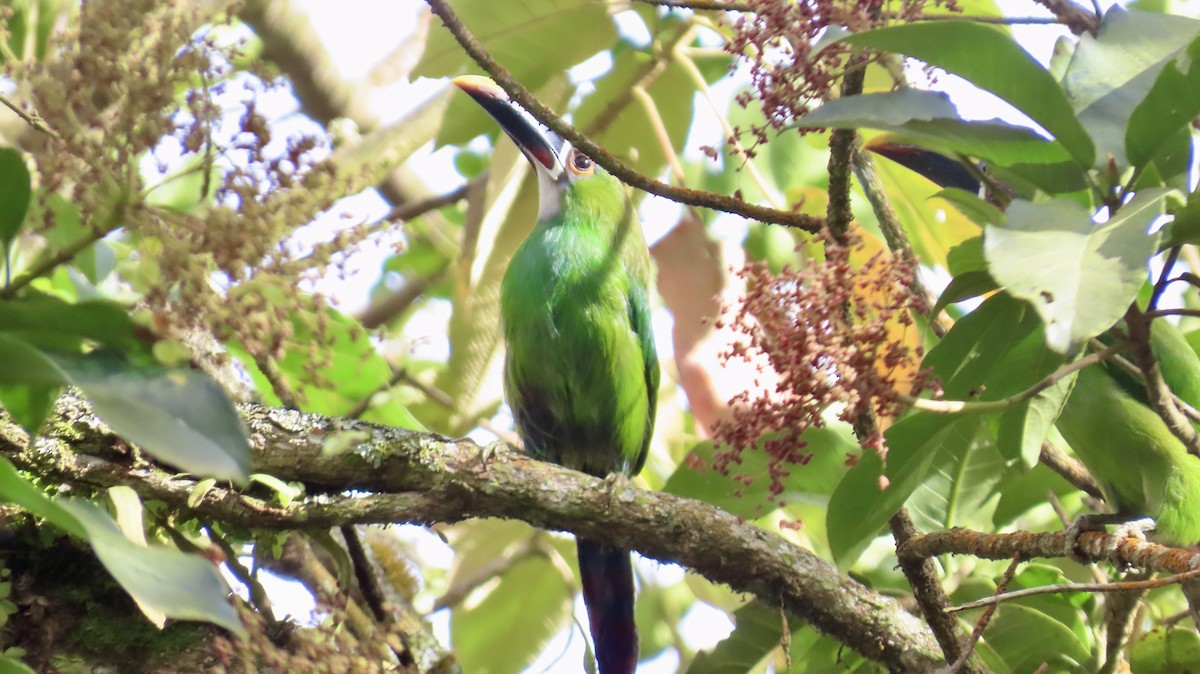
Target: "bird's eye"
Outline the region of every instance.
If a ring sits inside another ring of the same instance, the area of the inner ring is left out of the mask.
[[[593,161],[588,157],[579,151],[573,150],[570,160],[571,167],[574,173],[581,175],[585,175],[591,173],[594,167]]]

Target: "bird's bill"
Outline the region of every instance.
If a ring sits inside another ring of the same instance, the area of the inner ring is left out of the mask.
[[[982,187],[981,181],[961,162],[935,150],[903,142],[888,134],[883,134],[863,144],[864,149],[888,158],[923,176],[943,188],[959,188],[974,194],[979,194]]]
[[[532,163],[552,174],[556,173],[559,166],[557,150],[546,133],[493,81],[487,77],[467,75],[454,78],[451,82],[469,95],[494,119]]]

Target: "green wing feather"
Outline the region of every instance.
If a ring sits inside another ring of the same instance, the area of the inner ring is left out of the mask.
[[[1100,483],[1111,506],[1118,512],[1151,516],[1157,521],[1156,537],[1164,543],[1171,545],[1189,545],[1200,540],[1200,459],[1190,455],[1157,414],[1145,404],[1145,393],[1141,385],[1114,367],[1092,366],[1081,372],[1057,422],[1060,431],[1080,459]],[[1200,399],[1200,360],[1176,327],[1159,319],[1152,324],[1151,344],[1168,384],[1185,401]]]

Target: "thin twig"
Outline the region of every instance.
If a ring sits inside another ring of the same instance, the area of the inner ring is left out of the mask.
[[[891,20],[900,19],[913,22],[930,21],[967,21],[979,23],[1007,25],[1052,25],[1062,23],[1062,19],[1055,17],[1005,17],[949,13],[945,14],[921,14],[911,17],[894,12],[883,12],[880,17]],[[757,7],[749,3],[735,2],[723,2],[719,0],[636,0],[644,4],[675,9],[684,9],[696,11],[725,11],[751,13],[756,12]]]
[[[369,305],[354,317],[368,330],[380,327],[405,311],[424,295],[429,288],[443,279],[451,266],[450,260],[444,260],[439,267],[426,275],[410,277],[403,287],[390,293]]]
[[[1151,318],[1137,308],[1136,303],[1131,305],[1125,316],[1125,321],[1129,332],[1132,358],[1144,377],[1146,394],[1150,405],[1163,420],[1171,431],[1184,445],[1190,454],[1200,457],[1200,435],[1175,403],[1175,397],[1164,380],[1161,368],[1150,345]]]
[[[582,130],[587,136],[597,136],[604,133],[619,116],[622,111],[632,103],[634,90],[638,87],[648,91],[651,86],[666,70],[675,53],[684,43],[685,37],[690,41],[694,28],[680,28],[666,43],[660,46],[656,42],[652,58],[637,68],[630,76],[624,86],[620,87],[603,108]]]
[[[973,653],[978,642],[998,607],[998,603],[987,607],[977,621],[961,654],[948,669],[948,674],[957,674],[965,669],[969,656]],[[1013,578],[1022,561],[1021,555],[1014,555],[1013,559],[997,586],[993,596],[1001,595]]]
[[[418,201],[401,204],[390,211],[379,221],[387,223],[412,220],[429,212],[455,203],[465,198],[473,182],[477,180],[486,180],[486,174],[481,174],[480,176],[463,184],[449,192]]]
[[[241,564],[238,552],[221,536],[216,533],[210,523],[204,523],[209,535],[209,540],[221,550],[225,557],[225,564],[234,577],[248,589],[250,603],[262,617],[269,626],[275,626],[278,622],[274,615],[269,594],[251,571]]]
[[[1120,368],[1145,387],[1145,380],[1142,372],[1136,365],[1126,358],[1119,354],[1114,354],[1108,359],[1112,364]],[[1200,424],[1200,411],[1173,393],[1172,398],[1175,405],[1184,416],[1193,423]],[[1095,349],[1101,349],[1106,346],[1099,340],[1095,338],[1089,340],[1089,345]],[[1147,316],[1160,315],[1169,315],[1165,312],[1146,313]]]
[[[352,418],[356,419],[362,416],[371,406],[372,401],[376,395],[388,391],[406,378],[406,371],[402,368],[394,371],[387,381],[365,396],[345,415],[348,418]]]
[[[949,599],[939,577],[937,567],[931,558],[916,559],[899,559],[899,565],[907,580],[924,617],[940,647],[948,664],[966,656],[965,670],[972,672],[984,672],[979,658],[970,656],[961,642],[961,630],[956,620],[945,612]],[[853,218],[851,203],[851,188],[854,158],[859,146],[858,134],[855,130],[835,129],[829,135],[830,156],[827,164],[829,177],[826,222],[832,245],[846,247],[850,246],[850,228]],[[898,549],[918,534],[907,508],[901,506],[887,522]],[[879,435],[878,421],[869,407],[852,421],[855,433],[861,442]],[[861,94],[865,81],[865,68],[849,67],[839,93],[844,97]],[[849,327],[855,316],[847,300],[843,306],[842,323]],[[859,54],[850,63],[851,67],[864,64],[867,56]],[[870,396],[870,391],[860,391],[864,395]]]
[[[672,145],[668,131],[653,99],[641,86],[635,85],[632,89],[632,94],[642,107],[650,121],[651,127],[670,168],[675,181],[680,185],[684,185],[686,180],[684,170],[679,158]]]
[[[30,126],[36,130],[56,140],[61,140],[60,136],[54,129],[50,128],[36,112],[32,113],[27,112],[6,96],[0,93],[0,103],[11,110]]]
[[[1100,13],[1092,13],[1077,5],[1071,0],[1034,0],[1051,12],[1055,18],[1077,36],[1086,33],[1090,34],[1094,37],[1098,33],[1100,22]]]
[[[392,616],[387,609],[387,601],[372,564],[353,525],[343,525],[338,529],[342,535],[347,552],[352,564],[355,577],[366,604],[371,610],[377,620],[386,625],[392,622]]]
[[[1153,289],[1152,294],[1147,306],[1147,312],[1155,311],[1166,287],[1170,281],[1170,274],[1179,256],[1182,247],[1177,245],[1169,249],[1163,263],[1163,267],[1158,279]]]
[[[1087,355],[1056,370],[1021,392],[993,401],[974,401],[942,400],[905,396],[900,398],[915,409],[938,414],[983,413],[1002,412],[1027,401],[1056,384],[1068,376],[1087,367],[1116,356],[1117,352],[1126,346],[1126,343],[1119,343]]]
[[[721,11],[754,12],[755,8],[751,3],[731,2],[723,2],[719,0],[636,0],[645,4],[676,9],[686,9],[700,11]]]
[[[1141,581],[1128,581],[1101,583],[1065,583],[1028,588],[991,596],[950,608],[949,611],[956,612],[1000,604],[1006,602],[1038,595],[1081,592],[1096,593],[1108,593],[1154,589],[1181,583],[1188,579],[1200,576],[1200,569],[1175,574],[1164,578]]]
[[[543,546],[538,542],[542,533],[538,530],[514,549],[503,554],[481,567],[473,574],[464,579],[458,580],[435,600],[430,613],[457,606],[461,602],[474,590],[495,578],[500,577],[525,560],[543,554]]]
[[[1105,561],[1120,567],[1133,567],[1177,574],[1200,568],[1200,552],[1185,548],[1168,547],[1132,536],[1087,530],[1077,534],[1067,530],[1039,533],[1024,531],[999,534],[988,534],[963,528],[955,528],[916,536],[897,549],[899,559],[936,557],[947,554],[968,555],[979,559],[1006,560],[1019,553],[1025,557],[1062,558],[1082,558],[1092,561]]]
[[[1192,317],[1200,317],[1200,309],[1175,308],[1169,309],[1156,309],[1152,311],[1147,311],[1146,316],[1150,318],[1156,318],[1169,316]],[[1174,280],[1191,280],[1183,277],[1179,277]]]
[[[783,211],[748,203],[738,198],[726,195],[674,186],[648,177],[632,169],[591,139],[581,133],[540,102],[493,59],[452,10],[446,0],[426,0],[433,12],[438,15],[470,57],[517,103],[536,119],[580,150],[627,185],[685,204],[713,209],[769,223],[785,225],[811,232],[819,231],[823,224],[823,219],[796,212]]]
[[[912,248],[911,243],[890,202],[870,156],[859,147],[854,156],[854,171],[875,214],[888,247],[894,256],[911,264],[914,271],[910,283],[911,290],[924,305],[931,309],[936,306],[936,297],[920,278],[918,261]],[[927,315],[926,318],[935,335],[941,339],[948,332],[953,322],[947,317],[943,320],[944,312],[938,312],[938,315]]]
[[[733,155],[739,159],[749,175],[765,198],[777,209],[783,207],[774,196],[765,178],[758,169],[750,154],[746,150],[739,140],[726,116],[714,99],[703,75],[692,59],[685,54],[678,53],[675,61],[683,68],[720,123],[724,134],[731,146]]]
[[[273,391],[283,406],[293,409],[300,409],[300,405],[291,386],[287,381],[285,376],[279,368],[275,358],[269,355],[254,356],[254,361],[261,373],[271,386]]]
[[[416,389],[428,398],[442,406],[452,410],[455,408],[455,402],[448,394],[434,386],[418,379],[405,369],[401,369],[398,373],[402,382]],[[498,427],[486,418],[481,418],[476,421],[478,426],[492,433],[505,442],[515,447],[522,447],[523,444],[518,436],[510,431]]]
[[[1082,463],[1048,441],[1043,441],[1039,456],[1039,463],[1045,465],[1073,486],[1094,498],[1103,500],[1104,496],[1099,484]]]
[[[37,279],[45,276],[58,267],[71,261],[84,250],[94,244],[120,225],[115,225],[90,232],[82,238],[46,257],[24,271],[0,289],[0,299],[8,299],[14,297],[17,292]]]

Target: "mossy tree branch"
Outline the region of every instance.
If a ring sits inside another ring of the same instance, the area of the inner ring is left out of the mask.
[[[250,405],[241,408],[253,442],[255,470],[306,484],[310,498],[284,507],[270,501],[270,497],[216,486],[192,507],[187,506],[197,480],[132,459],[125,443],[102,426],[82,399],[70,394],[61,400],[46,433],[28,448],[23,432],[9,421],[0,419],[0,452],[21,468],[53,480],[100,489],[122,484],[179,510],[248,527],[286,529],[368,523],[455,522],[474,517],[500,517],[521,520],[544,529],[565,530],[639,551],[647,557],[688,567],[710,579],[768,601],[896,672],[932,672],[943,662],[939,649],[925,625],[895,602],[842,575],[831,564],[752,523],[702,502],[622,485],[607,486],[605,481],[503,450],[488,454],[472,442],[358,422]],[[347,452],[324,454],[327,438],[346,434],[357,440]]]

